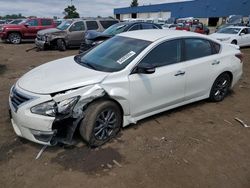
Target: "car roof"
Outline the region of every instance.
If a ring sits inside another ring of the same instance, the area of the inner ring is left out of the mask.
[[[160,29],[159,30],[153,29],[150,29],[146,30],[141,30],[126,32],[119,34],[118,36],[126,37],[131,38],[143,40],[149,41],[153,42],[162,38],[167,38],[184,37],[205,37],[204,35],[197,33],[185,31],[172,30],[168,30]]]

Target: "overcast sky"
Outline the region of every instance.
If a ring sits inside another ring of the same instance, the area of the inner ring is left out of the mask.
[[[3,16],[7,14],[16,14],[20,13],[25,16],[27,16],[50,17],[54,16],[63,17],[62,13],[65,7],[70,4],[70,0],[0,0],[0,15]],[[118,8],[130,6],[131,0],[92,0],[73,0],[73,4],[76,6],[77,10],[82,18],[88,16],[94,17],[99,15],[102,16],[113,16],[113,8]],[[157,4],[169,2],[182,1],[186,0],[139,0],[139,5]]]

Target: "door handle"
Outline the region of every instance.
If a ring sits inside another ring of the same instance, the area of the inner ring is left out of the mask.
[[[212,65],[216,65],[220,64],[220,61],[218,60],[214,60],[216,61],[212,62]]]
[[[185,74],[185,72],[183,71],[179,71],[174,75],[177,76],[181,76]]]

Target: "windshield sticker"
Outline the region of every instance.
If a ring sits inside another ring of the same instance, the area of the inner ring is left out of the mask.
[[[128,60],[130,58],[136,54],[134,51],[131,51],[117,61],[117,63],[122,64]]]

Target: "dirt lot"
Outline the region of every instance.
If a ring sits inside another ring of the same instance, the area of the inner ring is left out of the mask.
[[[220,103],[212,103],[203,101],[189,105],[148,118],[123,130],[117,139],[99,149],[90,150],[81,141],[73,148],[51,147],[46,150],[38,161],[34,159],[42,146],[27,141],[21,140],[14,134],[8,115],[8,96],[11,85],[23,74],[36,66],[55,59],[71,55],[77,54],[77,50],[70,50],[66,52],[51,51],[39,52],[33,51],[25,52],[25,50],[35,45],[31,43],[16,45],[0,43],[0,167],[0,187],[109,187],[117,187],[121,188],[130,187],[155,187],[174,188],[181,187],[192,188],[199,187],[204,188],[208,187],[225,188],[250,188],[250,128],[245,128],[233,119],[238,117],[250,125],[250,48],[241,49],[245,53],[244,74],[243,78],[226,99]],[[113,160],[117,161],[121,166],[114,164]]]

